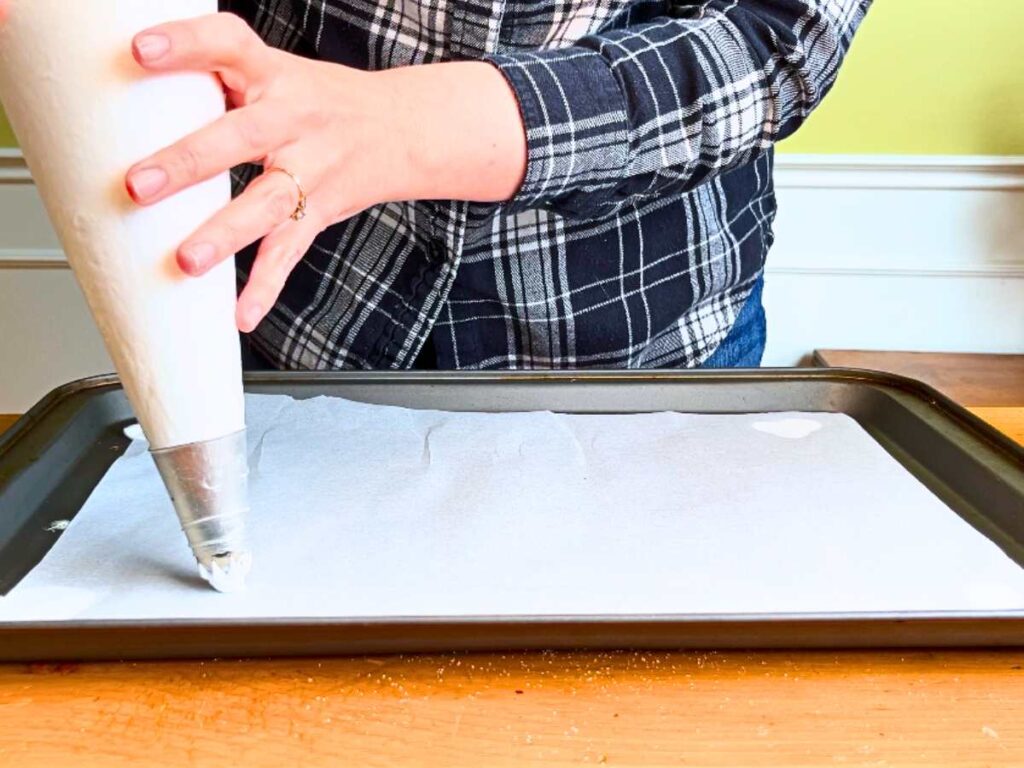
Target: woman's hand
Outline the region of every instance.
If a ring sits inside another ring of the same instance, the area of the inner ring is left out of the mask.
[[[266,46],[242,20],[228,13],[157,26],[136,36],[132,49],[139,64],[151,72],[206,71],[216,73],[224,84],[230,109],[222,119],[131,167],[126,184],[135,201],[146,206],[244,162],[286,169],[299,178],[309,198],[306,218],[291,220],[300,196],[295,182],[284,173],[265,173],[182,244],[176,257],[187,274],[198,276],[242,248],[263,237],[249,280],[237,303],[237,326],[251,332],[276,300],[288,275],[322,229],[381,202],[418,199],[457,199],[497,201],[513,196],[525,170],[526,142],[515,96],[500,73],[488,63],[472,62],[423,65],[371,73],[303,58]]]

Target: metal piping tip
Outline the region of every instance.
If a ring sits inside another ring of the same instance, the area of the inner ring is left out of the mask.
[[[251,557],[245,541],[245,518],[249,508],[247,484],[248,470],[246,434],[244,430],[220,438],[150,451],[165,484],[198,565],[200,575],[218,591],[231,592],[242,588],[251,565]]]

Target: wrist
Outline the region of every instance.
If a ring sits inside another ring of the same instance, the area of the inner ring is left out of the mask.
[[[521,184],[526,167],[526,137],[515,94],[499,70],[487,62],[452,62],[399,68],[376,73],[391,105],[387,117],[395,119],[390,129],[395,143],[394,170],[403,199],[457,199],[484,202],[504,201],[513,197]]]

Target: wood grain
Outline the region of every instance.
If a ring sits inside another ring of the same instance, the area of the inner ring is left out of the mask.
[[[961,354],[848,350],[823,350],[815,350],[815,364],[824,366],[860,368],[890,372],[924,381],[958,402],[966,406],[1010,407],[1024,404],[1024,355]]]
[[[824,766],[1023,766],[1024,758],[1024,649],[1000,651],[903,652],[554,653],[286,660],[233,660],[124,664],[0,665],[0,766],[280,766],[505,765]],[[1024,442],[1024,408],[976,408],[976,413]]]
[[[549,765],[811,766],[816,765],[1021,766],[1024,755],[1024,652],[972,653],[660,653],[479,655],[268,661],[0,667],[0,763],[13,766],[228,765],[258,766]]]
[[[996,407],[976,407],[968,409],[976,415],[1019,443],[1024,444],[1024,408]]]

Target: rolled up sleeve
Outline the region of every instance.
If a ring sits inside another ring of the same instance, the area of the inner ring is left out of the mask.
[[[666,3],[667,16],[582,38],[571,47],[533,51],[515,51],[486,57],[503,72],[518,99],[526,131],[528,155],[525,179],[509,211],[543,206],[569,216],[588,217],[608,215],[626,205],[675,190],[684,191],[753,159],[796,130],[831,88],[844,56],[872,0],[711,0],[701,3]]]

